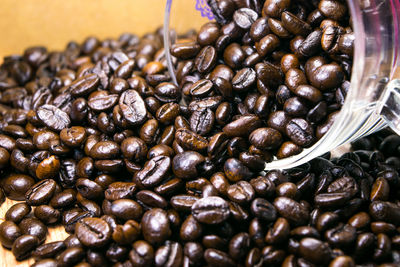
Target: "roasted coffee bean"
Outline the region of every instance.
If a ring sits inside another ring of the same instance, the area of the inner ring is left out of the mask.
[[[240,161],[234,158],[227,159],[224,165],[224,172],[226,176],[230,181],[234,182],[242,180],[246,180],[250,178],[252,174],[248,168]]]
[[[194,132],[200,135],[207,135],[212,129],[214,125],[215,117],[214,112],[209,109],[204,109],[202,110],[198,110],[193,112],[190,118],[190,129]]]
[[[229,137],[240,136],[245,136],[250,135],[248,134],[254,130],[255,130],[261,126],[261,122],[259,118],[257,116],[253,115],[245,115],[240,117],[236,120],[230,123],[223,128],[224,133]]]
[[[56,193],[50,201],[49,204],[53,207],[57,209],[62,208],[66,208],[72,206],[76,201],[76,191],[72,189],[67,189],[59,193]]]
[[[146,162],[144,166],[140,171],[136,173],[134,177],[134,181],[141,187],[145,188],[154,186],[160,183],[165,177],[167,175],[171,165],[171,159],[166,156],[158,156]]]
[[[306,22],[297,17],[293,14],[287,11],[283,11],[281,17],[281,21],[285,29],[295,35],[307,36],[311,31],[311,26]]]
[[[233,19],[237,26],[238,25],[240,28],[245,29],[249,29],[252,25],[257,19],[258,18],[258,14],[253,10],[249,8],[242,8],[237,10],[236,10],[233,15]]]
[[[129,182],[117,182],[110,184],[104,192],[105,198],[108,200],[113,201],[118,199],[129,198],[133,198],[135,191],[136,193],[137,188],[135,183]]]
[[[60,131],[65,128],[69,127],[70,123],[71,123],[69,115],[67,114],[63,111],[54,106],[50,105],[44,105],[40,107],[39,107],[37,111],[37,115],[41,122],[45,125],[50,129],[56,131]]]
[[[27,204],[35,206],[48,203],[54,194],[57,185],[55,181],[51,179],[48,179],[41,181],[34,185],[27,191],[25,196]]]
[[[272,149],[277,147],[281,144],[282,140],[282,135],[276,130],[272,128],[257,128],[259,129],[255,130],[250,134],[249,139],[250,143],[254,145],[256,147],[263,150]]]
[[[208,144],[207,140],[201,136],[187,129],[181,128],[177,130],[175,134],[175,138],[179,145],[188,150],[192,150],[200,152],[204,151],[207,148]]]
[[[148,207],[166,208],[168,205],[167,201],[161,196],[157,194],[152,191],[148,190],[140,190],[136,195],[136,199],[141,203],[142,203]]]
[[[251,26],[250,31],[250,35],[252,39],[256,42],[263,38],[265,36],[269,33],[268,19],[266,17],[262,17],[254,21],[254,22]]]
[[[346,14],[347,10],[346,6],[342,3],[340,1],[330,0],[324,0],[319,2],[319,4],[318,8],[324,16],[336,20],[341,20],[344,15]]]
[[[17,260],[20,261],[25,259],[29,257],[34,249],[36,248],[39,243],[39,239],[35,236],[26,234],[28,235],[23,235],[17,238],[14,242],[12,246],[12,252]]]
[[[103,196],[103,190],[101,186],[94,181],[90,180],[86,178],[81,178],[76,181],[76,188],[79,193],[84,197],[88,199],[101,199]]]
[[[27,175],[19,174],[12,174],[8,176],[2,181],[2,187],[7,197],[13,200],[24,200],[26,192],[33,186],[35,182],[33,178]]]
[[[290,120],[286,126],[286,133],[293,142],[298,145],[303,146],[307,146],[311,144],[312,141],[313,143],[314,136],[312,127],[306,120],[298,118],[297,118]]]
[[[299,254],[307,260],[315,264],[326,264],[330,261],[331,257],[331,252],[329,246],[325,243],[317,239],[313,238],[303,238],[300,242],[299,250]]]
[[[220,223],[224,221],[228,218],[230,214],[228,204],[226,201],[219,197],[212,196],[197,200],[194,204],[191,209],[193,217],[197,220],[202,223],[209,224],[216,224]]]
[[[244,92],[248,90],[256,81],[256,73],[253,69],[249,68],[246,68],[239,70],[233,78],[232,81],[232,86],[234,90],[235,91],[240,92]]]
[[[114,158],[119,154],[120,150],[119,145],[116,143],[112,141],[101,141],[97,143],[90,149],[89,155],[93,158],[96,159],[110,159]]]
[[[129,253],[129,258],[130,264],[134,265],[135,266],[148,266],[152,264],[154,259],[154,250],[152,246],[148,243],[146,241],[140,240],[133,243],[133,247],[131,251]]]
[[[235,266],[235,262],[230,258],[228,254],[222,251],[210,248],[210,249],[205,250],[204,254],[204,258],[207,263],[212,266]]]
[[[249,182],[245,181],[238,181],[237,183],[230,185],[227,189],[227,194],[230,200],[237,203],[242,204],[249,203],[253,200],[255,196],[255,192],[253,188]],[[252,208],[256,208],[258,207],[254,207]]]
[[[22,232],[18,225],[11,221],[5,221],[0,224],[0,241],[2,245],[6,248],[11,249],[12,246],[15,240],[22,235]]]
[[[251,212],[257,217],[265,221],[274,221],[276,218],[276,211],[274,206],[270,203],[264,199],[260,198],[257,198],[252,201],[251,206]]]
[[[290,226],[288,221],[284,218],[280,217],[276,221],[271,229],[269,229],[267,234],[265,237],[265,241],[269,244],[278,244],[284,242],[288,239],[290,232]]]
[[[399,222],[400,211],[400,207],[397,205],[389,202],[379,201],[375,201],[370,204],[369,208],[369,212],[372,217],[376,220],[383,221],[397,225]]]
[[[40,243],[44,242],[46,238],[47,231],[47,227],[39,220],[33,217],[31,218],[26,218],[21,221],[18,226],[21,230],[22,233],[25,234],[31,235],[37,237]]]
[[[257,75],[258,81],[259,82],[261,82],[264,86],[268,86],[272,89],[278,88],[283,82],[283,76],[281,70],[276,66],[268,62],[265,62],[261,63],[257,63],[255,67]],[[266,38],[268,37],[268,35],[261,40],[261,41]]]
[[[130,123],[133,125],[136,125],[141,124],[145,121],[146,117],[146,109],[145,104],[143,100],[139,94],[134,90],[125,90],[120,97],[119,101],[119,105],[124,118]]]
[[[165,245],[160,247],[156,252],[155,255],[155,265],[158,266],[181,266],[183,261],[183,251],[182,247],[179,243],[170,241],[167,241]]]
[[[80,242],[84,245],[89,247],[93,247],[97,248],[102,247],[107,244],[111,238],[112,231],[108,223],[102,219],[96,218],[84,218],[79,222],[77,222],[75,228],[75,232]]]
[[[384,201],[388,200],[389,196],[390,190],[389,184],[385,178],[382,178],[380,177],[376,179],[371,189],[370,200],[373,201],[379,200]]]
[[[328,243],[334,246],[334,247],[345,248],[351,245],[352,245],[356,238],[357,237],[356,230],[353,226],[346,224],[339,224],[337,227],[330,229],[325,232],[325,236]]]
[[[384,233],[385,234],[390,236],[394,234],[396,232],[395,227],[393,224],[382,222],[375,222],[371,223],[371,231],[376,234]]]
[[[284,0],[283,1],[279,0],[267,0],[264,4],[263,9],[264,13],[269,16],[279,18],[284,10],[289,8],[290,4],[290,1]]]
[[[80,126],[72,126],[74,127],[63,129],[60,133],[60,137],[61,141],[69,146],[74,147],[79,147],[85,140],[87,135],[86,132],[85,128]]]
[[[37,207],[36,207],[34,211],[35,217],[42,221],[45,224],[52,224],[58,222],[61,216],[61,214],[58,210],[53,208],[53,207],[46,205],[41,205]]]
[[[179,43],[172,45],[171,50],[171,54],[176,57],[184,59],[188,59],[193,57],[198,53],[200,49],[200,45],[194,42],[188,42],[186,43]],[[208,33],[211,31],[205,31]]]
[[[240,45],[236,43],[232,43],[226,47],[223,53],[223,57],[226,64],[230,67],[234,69],[239,68],[244,60],[245,56],[244,52],[240,46]]]
[[[136,220],[140,218],[143,212],[143,209],[140,204],[133,200],[129,199],[119,199],[112,202],[110,202],[106,200],[103,201],[102,208],[104,213],[108,215],[112,215],[119,219],[123,221],[130,220]]]
[[[201,73],[205,73],[210,71],[215,65],[217,60],[217,53],[214,47],[210,46],[205,46],[205,47],[201,49],[197,56],[195,60],[195,66],[197,70]]]
[[[280,215],[295,225],[301,225],[305,223],[309,218],[308,210],[298,202],[292,199],[285,197],[277,197],[273,203],[276,209]]]
[[[68,248],[60,254],[57,258],[57,266],[65,267],[68,266],[72,266],[78,263],[83,259],[85,255],[85,251],[81,248],[77,247],[72,247]]]
[[[17,203],[10,207],[5,214],[5,218],[7,221],[11,221],[15,223],[18,223],[25,217],[29,214],[31,210],[31,206],[30,206],[25,203]]]
[[[143,236],[145,240],[152,244],[160,244],[167,240],[171,234],[170,226],[167,214],[164,210],[158,208],[154,208],[144,213],[141,221],[141,225]]]
[[[66,249],[66,246],[63,241],[55,241],[49,243],[43,244],[39,246],[32,252],[32,256],[37,259],[54,258],[60,253]]]
[[[198,239],[202,235],[203,229],[202,225],[192,216],[194,215],[189,215],[183,222],[180,229],[179,236],[182,240],[187,241],[194,241]]]

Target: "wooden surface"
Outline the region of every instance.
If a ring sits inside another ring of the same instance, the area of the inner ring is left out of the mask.
[[[1,35],[0,50],[0,63],[4,56],[12,54],[21,54],[27,46],[42,45],[54,49],[64,49],[69,41],[73,40],[80,42],[88,36],[96,36],[102,39],[110,37],[115,38],[126,31],[140,35],[150,32],[163,25],[164,12],[166,0],[62,0],[0,0],[0,31]],[[195,8],[195,0],[174,0],[172,9],[175,15],[171,17],[171,24],[179,30],[184,31],[194,27],[198,27],[206,21]]]
[[[14,256],[10,250],[4,248],[4,247],[0,246],[0,267],[23,266],[30,266],[34,261],[33,259],[17,262]],[[64,230],[65,229],[61,226],[56,227],[48,227],[48,234],[45,243],[56,241],[64,240],[68,235]],[[4,220],[5,214],[9,207],[18,202],[19,201],[13,201],[8,199],[0,206],[0,221],[3,222]]]

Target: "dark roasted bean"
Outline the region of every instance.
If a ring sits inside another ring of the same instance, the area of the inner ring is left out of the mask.
[[[192,207],[192,214],[194,218],[200,222],[207,224],[215,224],[220,223],[224,221],[228,218],[230,214],[227,202],[221,198],[212,196],[197,200]]]

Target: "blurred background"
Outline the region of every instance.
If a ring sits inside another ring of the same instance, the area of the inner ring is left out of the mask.
[[[4,56],[12,54],[21,54],[28,46],[41,45],[46,46],[52,50],[63,49],[69,41],[74,40],[80,42],[90,35],[103,39],[109,37],[116,38],[121,34],[125,32],[135,33],[139,35],[152,31],[163,24],[164,12],[166,0],[58,0],[0,0],[0,31],[2,35],[0,43],[0,63]],[[180,26],[180,30],[187,30],[194,25],[193,18],[201,17],[195,7],[196,0],[174,0],[180,4],[174,4],[173,11],[180,16],[172,16],[171,24]],[[207,20],[195,19],[199,26]],[[185,21],[190,23],[181,23]]]

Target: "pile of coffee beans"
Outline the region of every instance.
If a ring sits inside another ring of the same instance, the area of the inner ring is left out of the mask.
[[[270,161],[273,155],[280,159],[295,155],[301,152],[303,148],[311,146],[329,130],[343,103],[350,85],[354,39],[349,13],[345,1],[339,0],[270,0],[264,1],[208,0],[217,22],[210,22],[202,26],[194,39],[181,38],[171,49],[172,55],[179,59],[176,65],[178,82],[191,112],[190,125],[192,131],[203,136],[211,136],[218,129],[229,137],[241,137],[255,148],[264,152],[264,160]]]
[[[342,104],[349,86],[353,40],[348,11],[344,2],[336,0],[306,1],[273,0],[261,1],[220,0],[208,1],[218,21],[203,26],[198,33],[191,31],[178,39],[195,41],[178,43],[172,47],[179,86],[173,84],[167,73],[161,30],[140,37],[126,33],[117,40],[88,38],[81,44],[72,41],[62,52],[51,52],[43,47],[31,47],[21,56],[8,56],[0,67],[0,200],[9,199],[20,201],[8,210],[0,227],[0,242],[19,260],[35,257],[35,267],[74,266],[282,266],[398,266],[400,262],[400,137],[386,131],[353,143],[354,151],[332,159],[329,153],[295,169],[264,172],[264,164],[275,156],[282,158],[299,153],[303,147],[310,146],[328,130]],[[70,236],[65,240],[45,243],[48,227],[62,224]]]

